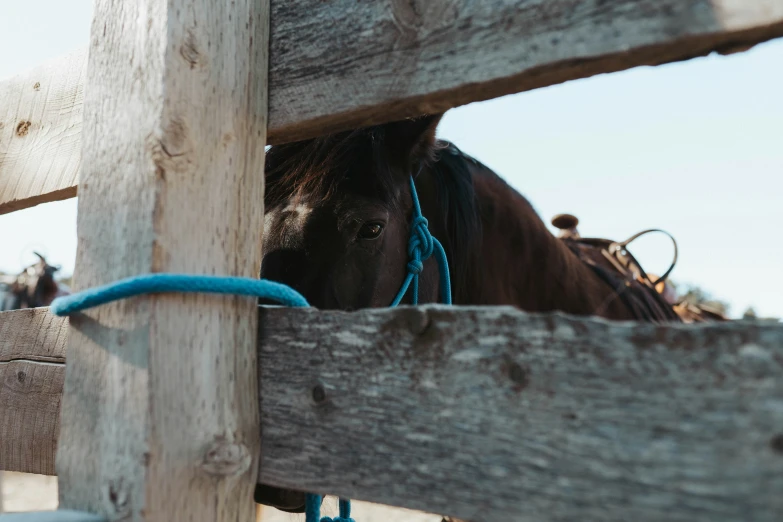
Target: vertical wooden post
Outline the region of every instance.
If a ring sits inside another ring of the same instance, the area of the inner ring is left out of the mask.
[[[79,290],[144,272],[171,272],[258,277],[263,219],[263,166],[266,135],[269,0],[234,0],[225,3],[206,0],[96,0],[85,92],[83,154],[79,192],[78,247],[75,281]],[[115,520],[196,521],[252,520],[256,514],[252,498],[258,460],[259,436],[256,352],[257,306],[252,298],[170,294],[137,297],[97,308],[71,318],[61,436],[57,457],[61,508],[94,511]]]

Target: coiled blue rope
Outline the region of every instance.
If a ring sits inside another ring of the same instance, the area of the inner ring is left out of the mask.
[[[50,304],[50,311],[56,315],[63,316],[110,302],[143,294],[172,292],[185,293],[208,293],[242,295],[269,299],[291,307],[308,307],[309,303],[303,296],[288,286],[272,281],[238,277],[193,275],[181,274],[147,274],[132,277],[70,295],[57,298]]]
[[[181,274],[160,274],[139,275],[55,299],[50,306],[50,312],[58,316],[63,316],[118,300],[143,294],[172,292],[183,293],[207,293],[243,295],[273,300],[289,307],[310,307],[304,297],[289,286],[267,280],[225,276],[212,276]],[[410,183],[413,205],[413,216],[408,248],[409,261],[407,277],[390,307],[398,306],[413,282],[412,304],[418,304],[419,276],[423,269],[423,262],[435,253],[438,263],[440,278],[441,298],[445,304],[451,304],[451,287],[449,270],[445,252],[440,242],[429,233],[427,220],[423,217],[413,178],[411,176]],[[305,506],[306,522],[355,522],[350,516],[351,509],[350,500],[339,498],[339,517],[320,517],[321,495],[307,493]]]

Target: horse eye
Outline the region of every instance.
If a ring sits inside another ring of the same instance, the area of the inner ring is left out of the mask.
[[[363,239],[368,240],[377,239],[380,235],[383,230],[383,225],[379,223],[365,223],[360,229],[357,235],[358,239]]]

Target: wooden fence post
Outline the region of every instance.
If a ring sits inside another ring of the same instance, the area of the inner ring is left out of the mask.
[[[266,135],[269,0],[235,0],[228,2],[161,0],[128,3],[120,0],[97,0],[92,28],[84,107],[83,166],[80,174],[76,287],[82,289],[140,273],[170,272],[258,277],[263,219],[263,166]],[[61,437],[57,455],[61,508],[97,512],[112,520],[203,521],[253,520],[253,489],[256,481],[259,441],[256,352],[257,306],[252,298],[167,294],[144,296],[100,307],[71,317]]]

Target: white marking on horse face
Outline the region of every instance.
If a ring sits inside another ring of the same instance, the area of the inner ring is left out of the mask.
[[[264,219],[264,230],[269,231],[271,226],[276,220],[278,215],[278,211],[270,211],[265,214]]]
[[[291,213],[290,218],[294,223],[297,231],[301,231],[303,228],[308,216],[312,212],[312,208],[304,204],[300,203],[294,206],[290,205],[283,210]]]
[[[289,204],[281,210],[273,210],[266,213],[264,217],[264,230],[268,232],[277,224],[282,214],[284,222],[282,226],[283,233],[281,237],[285,238],[285,242],[292,246],[300,241],[308,216],[312,212],[312,208],[304,204],[300,203],[295,205]]]

